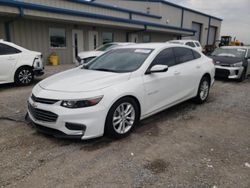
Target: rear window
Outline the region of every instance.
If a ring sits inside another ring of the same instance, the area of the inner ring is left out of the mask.
[[[195,42],[196,46],[198,47],[202,46],[197,42]]]
[[[202,58],[201,57],[201,55],[197,52],[193,50],[194,59]]]
[[[174,47],[174,52],[176,59],[176,63],[179,64],[190,61],[195,59],[193,54],[193,50],[187,48],[177,47],[175,49]]]
[[[22,52],[21,51],[15,48],[5,44],[1,43],[0,44],[0,55],[7,55],[14,54]]]
[[[194,48],[195,46],[193,42],[187,42],[186,45],[187,45]]]

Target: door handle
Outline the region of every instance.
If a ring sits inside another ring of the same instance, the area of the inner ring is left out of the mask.
[[[10,57],[6,60],[15,60],[15,58],[11,57]]]
[[[178,71],[174,71],[174,75],[180,75],[180,72]]]

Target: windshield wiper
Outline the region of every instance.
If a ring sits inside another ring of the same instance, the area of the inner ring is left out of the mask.
[[[99,68],[95,69],[90,69],[93,70],[102,71],[109,72],[113,72],[117,73],[118,71],[108,69],[102,68]]]

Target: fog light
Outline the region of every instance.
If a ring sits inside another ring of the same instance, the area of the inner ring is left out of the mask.
[[[70,123],[66,123],[65,126],[67,129],[75,131],[82,131],[83,132],[83,136],[86,130],[86,126],[81,124]]]

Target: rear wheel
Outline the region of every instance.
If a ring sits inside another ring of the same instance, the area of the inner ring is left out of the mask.
[[[106,121],[105,126],[105,133],[108,137],[117,138],[122,138],[128,135],[138,123],[139,121],[139,109],[137,104],[134,99],[127,97],[119,100],[113,105],[109,111]]]
[[[196,103],[200,104],[204,103],[207,99],[209,95],[210,87],[210,79],[206,76],[204,76],[201,80],[201,82],[200,82],[197,95],[194,99]]]
[[[34,79],[34,75],[33,70],[29,67],[21,67],[16,71],[15,76],[15,83],[18,85],[28,85],[32,83]]]

